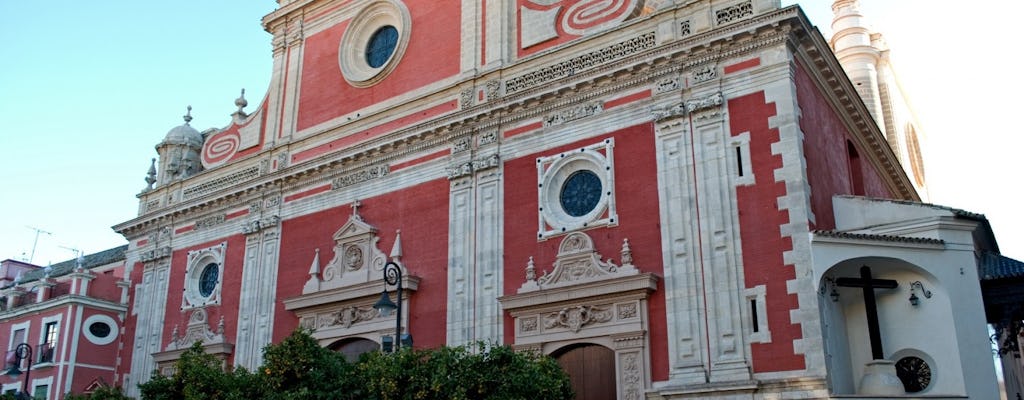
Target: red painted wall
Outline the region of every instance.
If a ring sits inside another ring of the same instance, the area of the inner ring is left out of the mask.
[[[782,156],[772,154],[771,145],[779,141],[779,129],[769,128],[768,119],[776,114],[775,103],[766,104],[763,91],[728,100],[731,135],[735,136],[745,132],[750,132],[750,162],[755,178],[755,185],[737,187],[737,197],[744,268],[744,281],[747,288],[762,285],[766,286],[766,303],[767,319],[772,338],[771,343],[751,343],[752,360],[754,372],[801,370],[805,368],[802,355],[795,354],[792,341],[802,337],[800,326],[790,322],[790,311],[799,307],[796,295],[787,293],[786,282],[796,277],[794,267],[784,263],[783,252],[792,250],[791,239],[780,235],[779,227],[790,222],[789,211],[779,210],[777,200],[787,194],[785,182],[776,182],[774,171],[782,167]]]
[[[619,217],[619,226],[592,229],[585,231],[594,241],[596,248],[602,256],[618,260],[623,239],[629,239],[633,253],[634,263],[641,272],[651,272],[661,277],[663,272],[657,175],[653,124],[645,123],[593,138],[513,159],[506,160],[504,166],[505,181],[504,196],[505,213],[504,248],[504,294],[514,294],[525,280],[525,267],[529,257],[533,257],[538,270],[551,270],[563,235],[541,241],[537,240],[538,203],[536,158],[578,148],[611,137],[615,139],[614,160],[617,210]],[[663,282],[659,280],[657,289],[649,299],[650,334],[652,375],[653,381],[666,380],[668,373],[667,331]],[[506,340],[511,343],[514,336],[513,319],[506,314],[504,324]]]
[[[417,1],[405,3],[409,10],[412,21],[411,35],[404,55],[390,75],[378,84],[368,88],[356,88],[347,83],[341,73],[339,62],[339,48],[348,20],[309,37],[305,40],[298,111],[298,131],[372,105],[457,74],[460,67],[461,3],[453,1]]]
[[[403,256],[402,262],[411,274],[421,278],[418,290],[410,299],[410,329],[416,347],[439,347],[446,343],[447,254],[449,184],[447,179],[436,179],[405,189],[366,199],[361,199],[360,215],[366,223],[377,228],[380,240],[376,246],[386,255],[390,254],[394,242],[396,230],[401,230]],[[275,342],[282,340],[298,326],[298,320],[292,312],[285,310],[282,300],[301,295],[316,248],[320,249],[321,267],[333,258],[333,234],[345,224],[352,213],[351,207],[346,205],[282,221],[281,252],[273,337]]]
[[[812,224],[814,229],[833,229],[835,225],[832,204],[832,196],[844,194],[854,194],[851,182],[851,172],[847,156],[847,141],[851,136],[842,121],[801,65],[797,64],[795,78],[797,86],[797,99],[801,110],[800,127],[804,134],[804,153],[807,163],[807,173],[811,191],[811,207],[817,223]],[[868,161],[868,149],[857,148],[863,166],[862,173],[865,195],[872,197],[891,198],[892,194],[887,188],[881,175]]]

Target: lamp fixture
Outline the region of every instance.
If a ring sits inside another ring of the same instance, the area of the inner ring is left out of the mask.
[[[915,291],[915,287],[920,290],[925,298],[931,298],[932,294],[930,290],[925,289],[921,281],[915,281],[910,284],[911,294],[908,300],[912,306],[919,306],[920,300]]]

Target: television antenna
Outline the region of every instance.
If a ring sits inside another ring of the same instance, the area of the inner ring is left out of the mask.
[[[52,236],[52,233],[35,227],[30,226],[26,226],[26,228],[31,229],[35,231],[35,235],[33,245],[28,261],[29,263],[33,263],[34,256],[40,233]]]

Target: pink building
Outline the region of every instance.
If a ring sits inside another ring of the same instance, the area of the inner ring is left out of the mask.
[[[123,278],[126,245],[46,267],[42,267],[13,260],[4,260],[1,267],[3,286],[0,290],[0,346],[6,346],[5,371],[16,363],[23,374],[15,376],[0,375],[3,394],[21,391],[23,387],[36,398],[57,399],[70,392],[83,393],[99,384],[113,382],[121,326],[127,307],[125,300],[127,285],[119,284]],[[31,355],[21,352],[22,360],[14,351],[23,343],[32,347]]]

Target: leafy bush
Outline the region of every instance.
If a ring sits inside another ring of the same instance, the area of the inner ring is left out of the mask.
[[[196,344],[186,351],[177,362],[175,375],[168,377],[155,374],[150,381],[139,386],[144,400],[197,399],[346,400],[565,400],[573,397],[568,377],[553,359],[532,353],[517,352],[506,346],[475,345],[424,350],[406,349],[390,354],[375,352],[364,354],[356,364],[347,363],[340,354],[321,347],[308,331],[299,329],[280,343],[269,345],[264,349],[264,363],[254,374],[242,369],[228,372],[224,371],[220,360],[203,352],[202,345]]]

